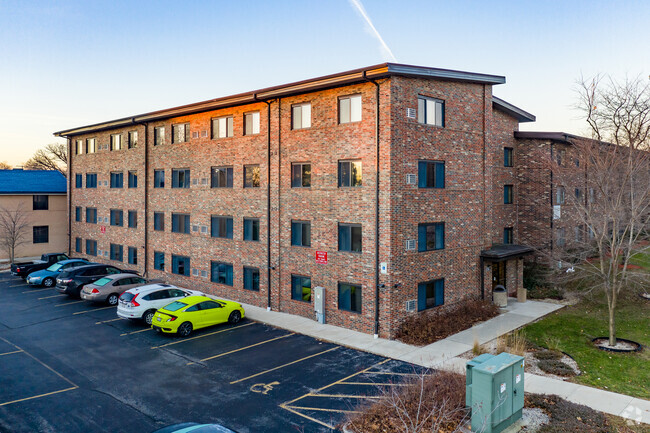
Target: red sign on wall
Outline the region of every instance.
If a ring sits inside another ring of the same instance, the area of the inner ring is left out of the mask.
[[[317,265],[318,264],[327,264],[327,252],[325,251],[316,251],[315,256]]]
[[[100,230],[102,234],[105,234],[106,230],[106,226],[101,226]]]

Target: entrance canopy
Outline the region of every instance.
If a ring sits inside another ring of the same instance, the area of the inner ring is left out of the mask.
[[[480,257],[484,260],[491,262],[500,262],[509,260],[530,254],[534,252],[534,248],[525,245],[504,244],[492,246],[490,249],[481,251]]]

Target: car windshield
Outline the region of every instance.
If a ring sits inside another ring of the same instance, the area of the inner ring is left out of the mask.
[[[176,301],[175,301],[163,307],[165,310],[172,311],[176,311],[188,305],[188,304],[182,302]]]
[[[55,272],[59,270],[60,270],[63,265],[58,263],[56,263],[47,268],[48,271]]]
[[[111,281],[113,281],[109,278],[103,277],[105,278],[102,278],[93,283],[96,286],[103,286]]]

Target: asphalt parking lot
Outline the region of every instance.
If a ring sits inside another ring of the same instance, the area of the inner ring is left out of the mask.
[[[383,387],[398,386],[401,380],[419,371],[416,366],[329,343],[248,320],[232,325],[222,325],[198,331],[185,339],[158,334],[139,323],[117,318],[114,307],[72,299],[51,289],[29,287],[20,279],[4,272],[0,276],[0,432],[149,432],[166,425],[183,422],[219,423],[239,432],[331,432],[359,403],[371,400]]]

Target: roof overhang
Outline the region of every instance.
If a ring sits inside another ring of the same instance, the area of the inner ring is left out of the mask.
[[[531,247],[523,245],[507,244],[495,245],[488,250],[481,251],[480,257],[491,262],[500,262],[517,258],[533,253],[534,249]]]
[[[534,122],[537,117],[495,96],[492,96],[493,107],[511,116],[516,118],[520,123],[529,122]]]
[[[529,139],[548,140],[557,142],[561,142],[571,144],[574,139],[580,138],[574,135],[562,132],[548,132],[526,131],[515,131],[514,136],[519,139]]]

